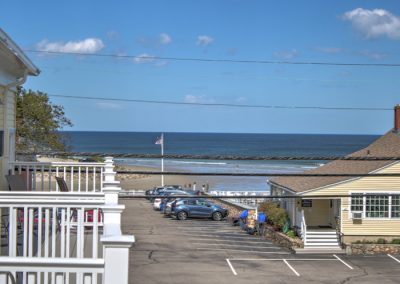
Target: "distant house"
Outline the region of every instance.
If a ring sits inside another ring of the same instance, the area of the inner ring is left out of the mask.
[[[37,75],[41,72],[40,71],[4,31],[0,28],[0,188],[5,189],[5,176],[8,172],[9,168],[9,162],[15,160],[15,140],[16,118],[16,101],[15,97],[16,91],[16,87],[22,85],[26,80],[28,76]]]
[[[395,176],[387,177],[349,177],[342,176],[334,177],[282,177],[270,180],[271,190],[272,195],[290,195],[299,196],[299,198],[281,200],[281,206],[288,210],[293,226],[297,227],[302,234],[305,248],[338,248],[340,242],[349,243],[358,240],[375,240],[379,238],[385,238],[389,240],[393,238],[400,238],[400,177]],[[335,160],[316,169],[306,171],[307,174],[358,174],[381,173],[400,173],[400,161],[353,161]],[[395,123],[394,128],[365,148],[349,155],[349,157],[400,157],[400,105],[395,108]],[[337,195],[349,195],[352,197],[331,197]],[[307,196],[313,196],[312,198],[306,199]],[[396,194],[391,197],[387,194]]]

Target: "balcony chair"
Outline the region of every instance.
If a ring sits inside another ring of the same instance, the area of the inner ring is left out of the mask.
[[[60,191],[63,192],[68,192],[70,191],[66,182],[63,177],[56,177],[56,180]],[[84,212],[85,223],[86,222],[90,222],[90,223],[94,221],[94,209],[86,209]],[[101,209],[99,209],[98,214],[98,220],[100,223],[103,219],[103,213]],[[71,219],[77,220],[77,211],[75,208],[72,212]],[[91,226],[90,226],[86,226],[84,227],[91,228]]]

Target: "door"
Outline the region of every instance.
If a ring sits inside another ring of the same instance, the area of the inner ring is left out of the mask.
[[[199,200],[197,201],[198,209],[197,207],[198,212],[198,216],[201,217],[210,217],[213,209],[212,208],[210,204],[207,201],[203,200]]]
[[[331,227],[330,216],[330,200],[322,199],[312,199],[307,204],[303,204],[307,206],[307,207],[303,206],[304,213],[307,226],[318,227]]]
[[[332,199],[331,201],[330,220],[332,227],[332,228],[336,228],[337,220],[340,216],[340,206],[341,202],[340,199]]]

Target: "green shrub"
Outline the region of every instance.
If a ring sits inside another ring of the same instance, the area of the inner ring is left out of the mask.
[[[400,244],[400,239],[392,239],[391,244]]]
[[[380,238],[375,242],[378,244],[387,244],[387,240],[382,238]]]
[[[296,233],[292,230],[289,230],[286,234],[287,236],[291,238],[295,238],[296,237]]]
[[[265,202],[260,204],[258,210],[263,212],[266,214],[267,218],[267,222],[274,226],[276,229],[280,230],[282,229],[289,218],[287,213],[285,209],[279,207],[277,203],[271,202]]]

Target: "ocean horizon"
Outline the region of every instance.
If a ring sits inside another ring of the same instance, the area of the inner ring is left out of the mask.
[[[206,155],[262,156],[343,156],[365,147],[377,139],[378,135],[313,134],[254,134],[232,133],[186,133],[164,132],[164,154]],[[82,131],[69,131],[62,134],[66,136],[71,152],[111,153],[120,154],[160,154],[160,146],[154,143],[160,136],[160,132],[104,132]],[[176,171],[205,172],[230,172],[261,173],[265,172],[282,173],[297,173],[320,166],[323,161],[255,161],[213,160],[193,160],[165,159],[165,171]],[[267,177],[209,177],[215,187],[211,190],[230,190],[234,191],[245,190],[265,191],[269,189],[266,181]],[[160,169],[160,159],[133,158],[118,158],[114,161],[120,165],[130,165]]]

